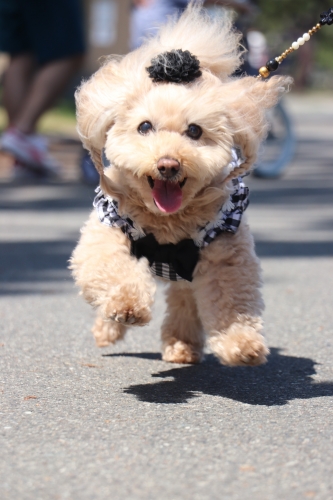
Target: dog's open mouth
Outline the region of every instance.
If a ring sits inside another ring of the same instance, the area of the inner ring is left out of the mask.
[[[150,175],[147,178],[152,191],[153,198],[156,205],[162,212],[167,213],[172,213],[176,211],[180,208],[182,201],[182,189],[186,182],[187,178],[186,178],[181,182],[177,182],[165,181],[157,179],[153,179]]]

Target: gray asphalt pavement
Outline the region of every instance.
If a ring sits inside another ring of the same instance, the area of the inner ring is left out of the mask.
[[[248,179],[251,190],[250,220],[264,271],[266,310],[265,314],[266,334],[271,351],[268,364],[261,367],[232,369],[221,366],[208,351],[204,362],[198,366],[166,364],[160,357],[159,327],[163,314],[163,289],[159,290],[152,325],[131,330],[123,342],[103,350],[96,348],[90,332],[94,313],[78,295],[65,264],[78,238],[79,229],[90,210],[94,189],[73,182],[35,186],[18,186],[0,183],[0,312],[1,316],[0,335],[0,499],[13,500],[195,499],[218,500],[333,499],[333,291],[333,98],[328,96],[290,96],[288,101],[299,138],[297,155],[283,179],[271,181]]]

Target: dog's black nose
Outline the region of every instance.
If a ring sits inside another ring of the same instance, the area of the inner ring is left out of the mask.
[[[163,158],[160,158],[157,164],[157,168],[162,176],[166,178],[167,179],[171,178],[176,175],[180,168],[180,164],[179,161],[173,158],[165,157],[161,157]]]

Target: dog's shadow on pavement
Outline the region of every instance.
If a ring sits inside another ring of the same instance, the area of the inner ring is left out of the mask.
[[[191,365],[179,366],[153,374],[152,377],[159,379],[155,383],[132,385],[124,389],[125,393],[134,395],[141,401],[160,404],[168,404],[187,403],[191,398],[198,397],[203,394],[226,398],[253,405],[264,405],[268,406],[283,405],[294,399],[307,399],[324,396],[333,396],[333,382],[316,382],[310,377],[316,373],[315,368],[316,362],[309,358],[297,357],[282,354],[278,348],[271,348],[268,364],[254,368],[230,368],[222,366],[213,355],[207,355],[203,363],[199,365]],[[161,359],[158,353],[123,353],[121,354],[111,354],[111,356],[121,356],[138,357],[148,359]]]

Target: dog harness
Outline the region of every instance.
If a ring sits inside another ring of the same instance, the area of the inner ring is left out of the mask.
[[[210,244],[220,234],[224,232],[235,234],[240,224],[242,215],[249,203],[249,190],[243,182],[242,177],[232,179],[232,191],[228,200],[219,210],[214,220],[208,223],[203,228],[198,228],[197,235],[192,239],[185,239],[176,244],[159,244],[152,233],[146,234],[142,228],[129,217],[119,215],[117,201],[104,194],[99,186],[96,190],[96,195],[93,204],[97,211],[100,221],[107,226],[120,228],[131,242],[131,254],[138,258],[147,257],[152,274],[168,280],[175,281],[185,280],[192,281],[192,275],[199,258],[200,250]],[[232,154],[233,158],[229,165],[230,171],[242,162],[234,148]]]

